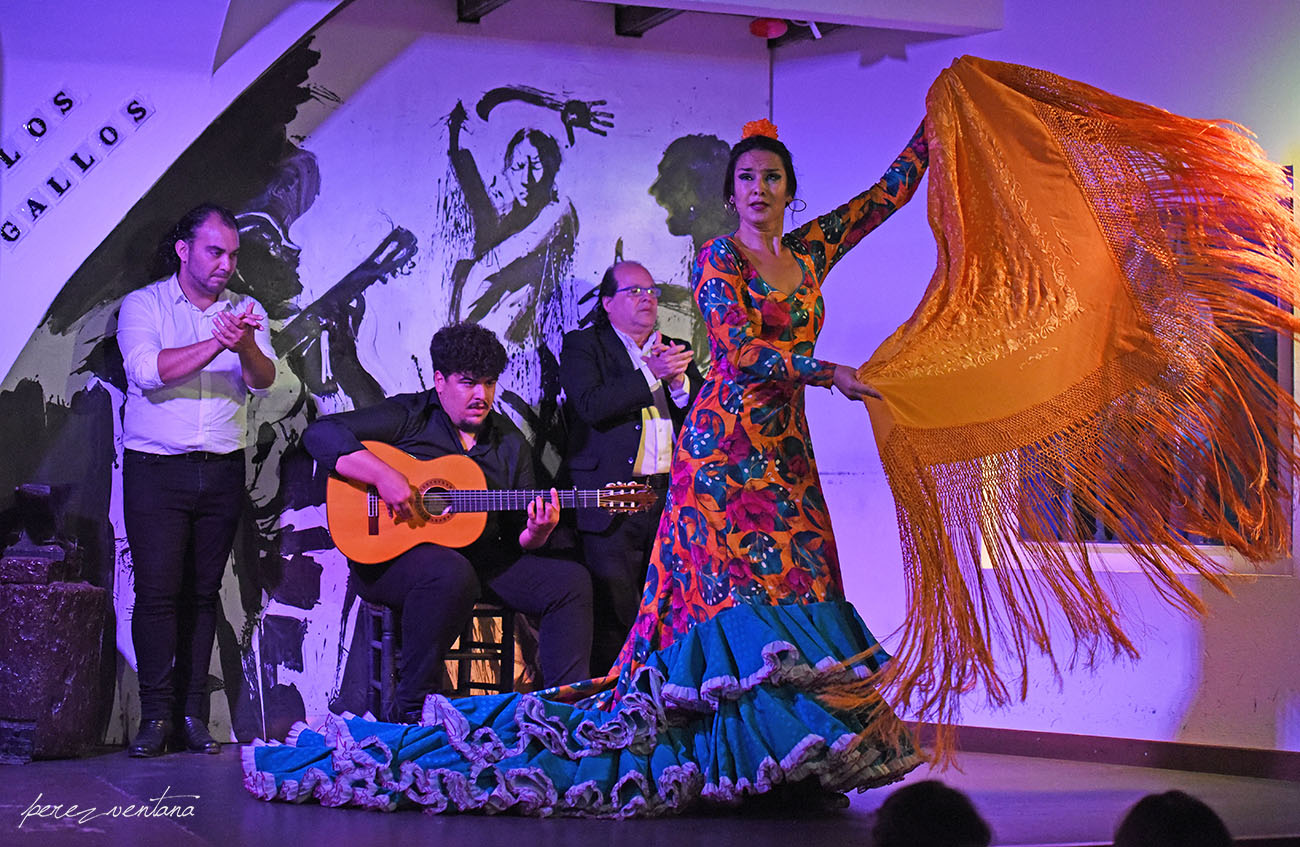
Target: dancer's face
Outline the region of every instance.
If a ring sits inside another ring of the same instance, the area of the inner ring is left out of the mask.
[[[791,200],[786,172],[780,156],[772,151],[756,149],[743,153],[736,161],[732,187],[733,193],[732,198],[741,222],[760,230],[781,229],[785,207]]]

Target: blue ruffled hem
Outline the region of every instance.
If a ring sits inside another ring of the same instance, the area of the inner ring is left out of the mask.
[[[853,608],[843,601],[789,606],[736,606],[693,628],[672,646],[649,657],[615,710],[606,711],[550,701],[537,694],[508,694],[452,700],[433,694],[425,702],[421,725],[390,724],[347,715],[329,717],[320,729],[297,725],[284,744],[258,742],[242,749],[246,788],[260,799],[389,810],[410,806],[436,811],[628,817],[673,813],[702,800],[731,804],[780,784],[814,778],[827,790],[865,789],[897,780],[922,761],[903,729],[890,738],[863,737],[871,710],[838,711],[819,702],[812,689],[838,676],[865,678],[885,659]]]

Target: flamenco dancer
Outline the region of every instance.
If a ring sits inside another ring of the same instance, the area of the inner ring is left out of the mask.
[[[425,700],[420,725],[385,724],[347,715],[244,750],[245,784],[259,798],[367,807],[629,817],[772,794],[829,809],[846,803],[838,792],[895,781],[923,760],[885,699],[921,718],[952,722],[960,695],[979,685],[995,703],[1009,699],[998,656],[1024,667],[1030,650],[1053,654],[1044,623],[1049,605],[1063,611],[1080,654],[1132,649],[1103,581],[1090,570],[1083,542],[1059,537],[1045,508],[1064,484],[1121,530],[1119,538],[1172,601],[1196,610],[1198,601],[1177,575],[1184,565],[1215,579],[1183,532],[1212,537],[1258,561],[1285,543],[1286,469],[1298,466],[1286,425],[1298,410],[1241,342],[1242,330],[1300,331],[1290,308],[1300,287],[1291,259],[1300,241],[1280,172],[1235,128],[1171,115],[1035,69],[968,58],[959,59],[930,90],[925,124],[878,183],[835,210],[781,238],[782,213],[797,191],[791,156],[763,121],[732,150],[723,194],[740,215],[736,233],[706,243],[692,269],[695,299],[708,328],[713,364],[683,429],[639,616],[614,668],[601,679],[527,695]],[[838,558],[808,439],[802,396],[810,383],[866,402],[899,513],[908,587],[908,620],[894,658],[889,660],[843,596]],[[940,266],[916,313],[857,371],[813,355],[823,315],[819,286],[839,257],[910,198],[930,164],[929,214],[940,245]],[[1189,471],[1208,482],[1190,494],[1182,488]],[[935,755],[949,756],[942,732]]]
[[[325,803],[614,816],[666,813],[701,801],[730,802],[780,787],[806,801],[822,798],[832,806],[848,805],[841,791],[894,781],[921,762],[906,734],[873,692],[844,710],[820,704],[814,690],[840,681],[850,685],[878,671],[884,655],[844,597],[831,526],[813,460],[803,402],[805,385],[834,387],[855,401],[872,393],[849,366],[814,359],[814,345],[823,320],[821,280],[840,257],[912,196],[925,169],[927,145],[921,129],[880,181],[848,203],[782,238],[781,223],[798,190],[791,156],[770,123],[760,120],[731,152],[724,194],[741,219],[736,233],[706,243],[691,272],[697,303],[707,323],[713,363],[679,437],[663,517],[638,618],[613,670],[603,679],[539,693],[459,700],[429,698],[419,727],[378,724],[355,718],[332,722],[323,734],[303,729],[285,745],[246,747],[246,785],[266,800],[313,796]],[[375,753],[374,761],[341,772],[330,758],[336,745],[360,745]],[[403,761],[402,749],[436,748],[434,752]],[[471,734],[483,727],[496,737],[490,742]],[[556,701],[584,697],[575,706]]]

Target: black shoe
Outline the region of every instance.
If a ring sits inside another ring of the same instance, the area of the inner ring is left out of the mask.
[[[808,778],[792,783],[778,783],[765,793],[745,796],[740,808],[741,814],[752,814],[758,817],[796,817],[821,816],[842,811],[850,807],[850,799],[846,794],[823,788],[816,778]]]
[[[181,719],[173,740],[174,749],[209,754],[218,754],[221,750],[221,744],[212,738],[206,725],[202,719],[190,716],[186,716]]]
[[[142,721],[136,736],[128,748],[128,756],[136,758],[150,758],[162,755],[166,750],[166,743],[172,731],[171,721],[164,719]]]

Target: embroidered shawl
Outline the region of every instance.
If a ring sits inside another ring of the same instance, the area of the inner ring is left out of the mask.
[[[1099,649],[1136,655],[1104,575],[1095,569],[1076,515],[1097,518],[1170,602],[1194,612],[1204,607],[1182,575],[1190,571],[1227,590],[1218,570],[1193,541],[1208,538],[1255,562],[1286,554],[1290,546],[1290,475],[1298,462],[1290,428],[1298,408],[1262,351],[1271,343],[1290,350],[1298,279],[1292,256],[1299,241],[1286,174],[1235,124],[1186,118],[1033,68],[964,57],[942,73],[928,94],[929,216],[939,248],[938,267],[919,307],[858,372],[884,396],[867,407],[896,503],[908,583],[907,620],[888,682],[894,703],[942,725],[955,719],[958,694],[980,689],[997,705],[1010,700],[1007,678],[1017,678],[1023,699],[1031,653],[1053,654],[1048,621],[1059,615],[1073,640],[1073,656],[1092,657]]]

